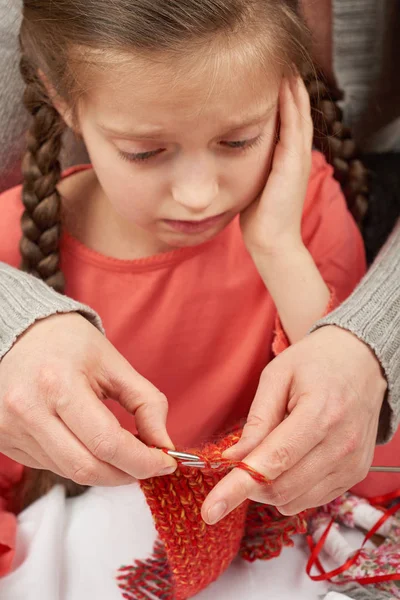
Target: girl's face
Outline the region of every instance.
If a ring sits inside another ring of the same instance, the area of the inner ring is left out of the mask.
[[[78,116],[79,128],[87,147],[99,184],[97,192],[100,204],[107,205],[133,234],[139,234],[155,253],[202,243],[221,231],[231,220],[257,198],[265,185],[276,140],[278,98],[281,76],[272,72],[267,74],[257,59],[231,52],[214,60],[210,58],[195,62],[191,59],[152,62],[148,59],[131,57],[118,66],[99,72],[80,105]]]

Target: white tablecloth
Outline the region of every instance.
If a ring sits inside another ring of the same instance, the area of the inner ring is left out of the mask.
[[[122,565],[131,564],[134,558],[146,558],[151,554],[156,534],[150,512],[138,484],[115,489],[94,488],[81,497],[65,501],[63,490],[59,487],[54,489],[47,495],[20,515],[16,558],[13,572],[0,581],[0,600],[121,600],[121,595],[115,581],[116,570]],[[280,557],[269,561],[250,564],[238,559],[219,580],[197,596],[195,600],[318,600],[326,594],[326,584],[312,582],[305,573],[307,554],[303,539],[296,539],[296,547],[285,549]]]

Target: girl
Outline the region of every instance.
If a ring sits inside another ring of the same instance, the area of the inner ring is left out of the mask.
[[[33,117],[23,169],[24,184],[1,197],[0,260],[22,267],[58,290],[94,308],[102,318],[109,339],[142,376],[157,386],[168,398],[167,435],[153,429],[142,409],[132,419],[135,398],[108,398],[106,388],[97,391],[116,418],[112,428],[97,435],[100,425],[79,417],[88,410],[75,399],[33,418],[31,411],[19,408],[32,444],[30,463],[82,484],[101,482],[111,454],[125,484],[124,472],[141,478],[140,444],[129,468],[118,462],[118,440],[138,431],[146,443],[193,447],[247,416],[262,370],[275,354],[305,335],[312,324],[351,292],[365,270],[363,245],[340,190],[321,154],[311,151],[312,127],[308,95],[299,75],[307,66],[307,34],[291,0],[183,0],[179,1],[127,0],[25,0],[21,32],[22,74],[26,84],[25,103]],[[63,133],[67,127],[83,138],[92,163],[61,174],[58,161]],[[39,496],[58,479],[41,474],[34,481],[30,500]],[[210,524],[223,517],[223,506],[212,506],[204,517]],[[98,460],[90,460],[89,446]]]

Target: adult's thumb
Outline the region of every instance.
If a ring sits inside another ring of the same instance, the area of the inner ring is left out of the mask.
[[[239,442],[234,446],[224,452],[224,457],[234,460],[242,460],[251,452],[282,422],[285,417],[287,407],[292,374],[290,370],[290,363],[281,360],[284,356],[281,355],[268,364],[264,370],[261,376],[256,394],[254,399]]]

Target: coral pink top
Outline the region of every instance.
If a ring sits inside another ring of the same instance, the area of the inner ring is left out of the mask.
[[[197,247],[185,248],[138,260],[121,260],[104,256],[86,247],[66,232],[62,240],[62,267],[67,281],[66,294],[92,307],[102,319],[108,338],[133,367],[165,393],[169,402],[168,430],[173,441],[178,447],[197,444],[219,430],[247,415],[256,390],[260,374],[275,353],[285,348],[287,341],[279,326],[276,308],[243,243],[238,218],[215,238]],[[339,186],[332,176],[332,170],[321,154],[313,152],[313,163],[304,210],[302,228],[304,241],[327,283],[340,302],[348,296],[365,271],[365,257],[361,237],[348,211]],[[20,218],[22,213],[21,188],[17,187],[1,195],[0,260],[16,267],[19,263]],[[108,404],[123,426],[134,432],[133,418],[112,399]],[[5,479],[9,462],[3,458],[3,479]],[[12,547],[13,531],[9,525],[8,546]],[[83,167],[79,167],[65,173],[65,178]],[[4,532],[0,522],[0,550]],[[15,473],[15,466],[10,464],[10,479]]]

